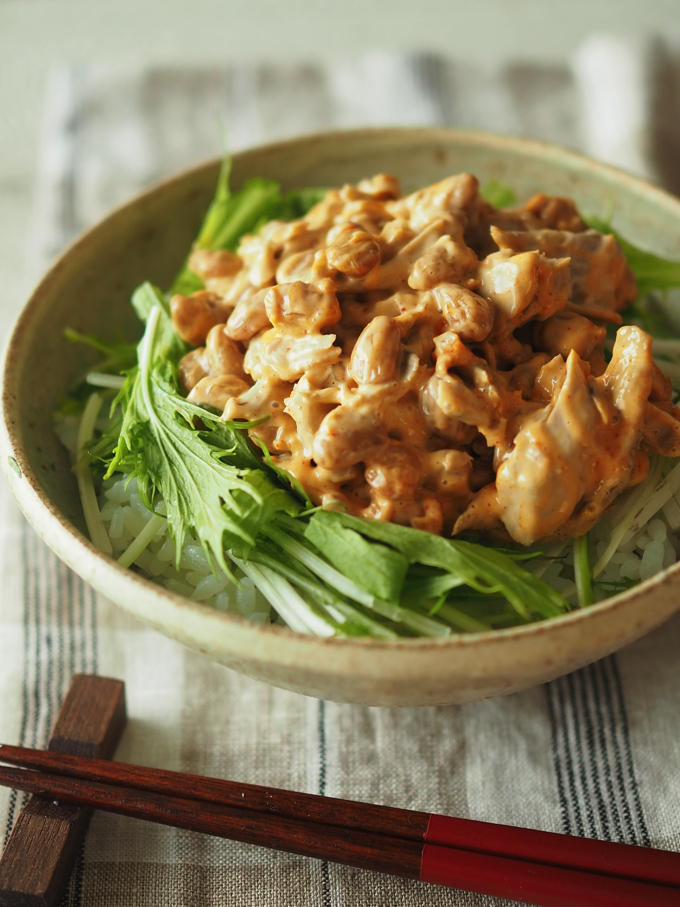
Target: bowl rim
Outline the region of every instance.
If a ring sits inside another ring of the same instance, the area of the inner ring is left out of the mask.
[[[30,464],[22,443],[19,413],[14,408],[17,393],[13,366],[20,354],[22,340],[51,280],[81,248],[85,247],[105,223],[124,214],[174,184],[219,167],[223,158],[210,158],[158,180],[130,199],[117,206],[72,241],[51,264],[31,293],[9,333],[2,358],[2,393],[0,403],[0,464],[15,497],[28,520],[59,557],[83,576],[83,567],[68,551],[75,541],[78,552],[101,578],[95,585],[100,589],[108,577],[130,585],[131,594],[142,591],[167,604],[241,631],[241,639],[269,636],[294,641],[303,648],[325,646],[386,650],[420,650],[447,648],[465,648],[506,642],[515,638],[539,636],[587,620],[595,613],[599,615],[628,607],[656,586],[663,586],[680,574],[680,561],[636,586],[588,607],[576,609],[565,614],[512,627],[436,637],[403,637],[389,641],[366,637],[321,637],[303,634],[278,625],[255,625],[238,615],[213,609],[161,587],[142,575],[120,565],[102,552],[76,527],[50,499]],[[310,149],[339,135],[352,139],[378,140],[386,137],[404,144],[411,144],[415,138],[430,142],[445,141],[451,144],[477,144],[489,149],[508,150],[554,162],[580,173],[595,172],[611,182],[648,198],[680,219],[680,200],[646,180],[558,145],[537,140],[473,130],[460,130],[442,127],[378,127],[343,130],[330,130],[256,146],[231,154],[234,166],[255,153]]]

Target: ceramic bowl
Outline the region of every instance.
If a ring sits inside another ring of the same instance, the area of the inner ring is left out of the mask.
[[[65,326],[102,335],[139,337],[140,329],[128,301],[132,289],[145,279],[167,287],[184,258],[215,188],[218,160],[182,173],[146,191],[78,239],[51,268],[22,312],[5,352],[0,440],[0,459],[17,501],[40,536],[78,574],[121,607],[168,636],[239,672],[284,688],[327,699],[378,706],[427,706],[477,700],[528,688],[599,659],[661,624],[680,607],[680,564],[649,581],[593,607],[550,620],[516,628],[436,639],[372,640],[314,638],[271,626],[256,626],[164,590],[100,553],[87,538],[77,491],[67,455],[52,430],[51,415],[61,393],[84,363],[62,336]],[[255,175],[279,178],[285,188],[343,184],[381,171],[396,174],[409,190],[461,171],[472,171],[484,182],[495,178],[512,186],[521,201],[538,191],[573,197],[582,209],[599,214],[612,209],[617,227],[627,238],[667,256],[680,258],[680,201],[642,181],[559,148],[520,139],[441,129],[381,129],[317,135],[255,149],[233,156],[233,185]]]

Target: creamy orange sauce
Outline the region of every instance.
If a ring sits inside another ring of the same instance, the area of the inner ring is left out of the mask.
[[[180,381],[192,400],[222,410],[224,420],[268,419],[249,432],[263,441],[279,465],[299,479],[315,503],[439,533],[484,532],[523,543],[582,534],[596,522],[617,494],[646,475],[649,451],[680,456],[680,412],[672,405],[670,384],[653,364],[650,337],[637,327],[620,327],[611,361],[607,365],[602,348],[607,323],[621,324],[618,312],[636,297],[635,281],[615,238],[587,229],[571,200],[538,195],[517,210],[496,210],[480,197],[476,178],[462,173],[403,198],[396,178],[382,174],[330,193],[304,217],[291,223],[273,222],[242,240],[237,253],[193,251],[189,266],[205,281],[204,291],[171,300],[172,318],[178,333],[196,348],[180,362]]]

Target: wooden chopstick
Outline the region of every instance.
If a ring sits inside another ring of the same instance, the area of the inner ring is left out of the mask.
[[[423,842],[430,819],[429,813],[349,801],[225,780],[93,758],[84,759],[59,753],[0,744],[0,762],[51,772],[72,777],[114,784],[188,799],[204,801],[253,810],[283,817],[316,822]]]
[[[0,768],[0,784],[30,791],[46,797],[240,841],[371,870],[549,907],[660,907],[677,904],[680,892],[674,888],[457,849],[424,844],[388,836],[343,829],[333,826],[276,817],[248,810],[27,770]]]
[[[0,761],[68,776],[233,807],[294,819],[436,845],[452,847],[569,868],[680,887],[680,853],[595,840],[492,823],[326,797],[100,759],[75,757],[65,754],[0,744]]]
[[[403,820],[410,815],[422,818],[425,814],[292,793],[133,766],[2,746],[0,750],[0,761],[32,761],[34,765],[45,757],[68,765],[69,777],[19,769],[0,768],[0,785],[23,789],[61,800],[130,816],[359,867],[551,907],[589,907],[642,907],[680,903],[679,887],[610,875],[606,867],[587,872],[550,864],[427,842],[421,830],[421,840],[303,818],[289,818],[276,810],[277,799],[286,804],[294,797],[293,808],[300,810],[308,801],[320,818],[322,803],[333,822],[340,821],[334,809],[339,802],[354,811],[354,819],[382,813],[383,809],[405,829]],[[181,797],[150,790],[98,782],[74,776],[76,771],[112,776],[146,776],[146,785],[172,785],[173,792],[181,791]],[[250,791],[260,796],[261,810],[232,805],[237,792]],[[614,845],[652,855],[666,852]],[[472,824],[493,829],[524,830],[479,823]],[[568,836],[552,835],[568,842]]]

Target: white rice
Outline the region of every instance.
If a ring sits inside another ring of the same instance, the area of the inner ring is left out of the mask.
[[[680,520],[676,523],[674,516],[676,510],[680,515],[680,492],[677,498],[673,497],[648,520],[630,540],[620,546],[604,569],[594,580],[595,601],[600,601],[616,593],[616,589],[607,584],[621,584],[627,580],[644,581],[667,568],[677,561],[680,550]],[[569,539],[563,543],[548,546],[537,544],[530,550],[543,551],[557,558],[547,563],[538,560],[535,567],[530,560],[524,565],[556,590],[562,592],[570,603],[576,604],[576,592],[574,582],[573,540]],[[611,535],[625,507],[626,494],[616,506],[591,530],[591,561],[596,564],[608,548]],[[601,582],[604,588],[597,588]]]
[[[608,566],[597,579],[605,581],[620,581],[626,578],[637,580],[645,580],[674,563],[677,559],[680,542],[669,526],[662,509],[660,514],[649,521],[630,542],[622,546],[613,556]],[[593,561],[600,559],[607,546],[607,540],[595,541],[593,549]],[[595,540],[600,533],[597,526],[594,532]]]
[[[270,623],[273,616],[270,605],[249,579],[237,568],[233,571],[239,580],[239,586],[235,585],[217,564],[213,569],[203,548],[194,536],[187,534],[178,562],[175,544],[169,533],[166,521],[161,527],[145,550],[134,559],[134,564],[152,581],[192,600],[239,615],[254,623]],[[117,559],[124,552],[144,528],[153,515],[143,504],[138,493],[137,481],[134,477],[128,484],[125,476],[117,475],[103,483],[99,501],[103,521]]]
[[[200,542],[192,535],[187,534],[178,563],[175,544],[165,521],[147,547],[133,561],[134,565],[152,581],[190,599],[242,617],[253,623],[269,623],[276,617],[269,603],[255,587],[252,581],[237,568],[232,571],[240,583],[237,587],[218,565],[211,565]],[[102,483],[98,499],[102,519],[113,549],[113,556],[118,559],[145,527],[154,515],[145,506],[139,496],[136,477],[130,480],[123,474],[117,474]],[[61,441],[75,459],[79,418],[67,417],[55,424],[55,429]],[[102,432],[108,429],[110,422],[106,416],[102,416],[95,427]]]

